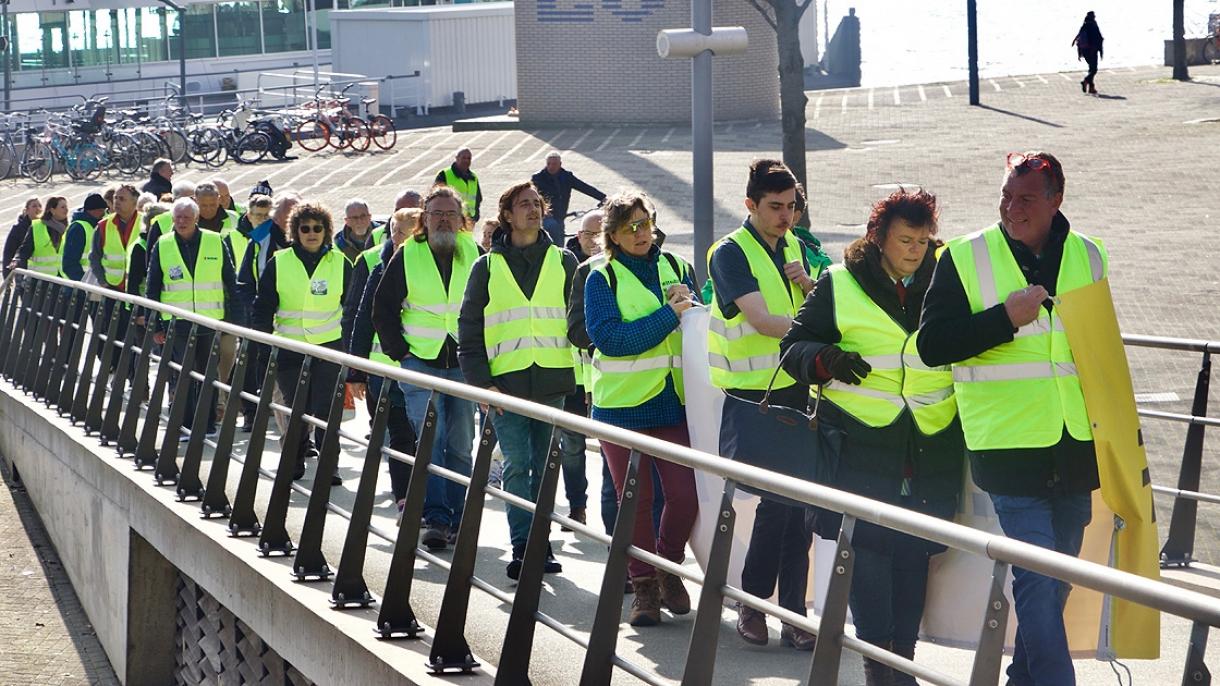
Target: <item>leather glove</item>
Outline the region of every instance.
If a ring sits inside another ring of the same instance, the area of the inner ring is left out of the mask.
[[[859,385],[864,378],[870,373],[872,368],[858,353],[844,351],[836,345],[828,345],[818,354],[823,366],[835,380],[854,385]]]

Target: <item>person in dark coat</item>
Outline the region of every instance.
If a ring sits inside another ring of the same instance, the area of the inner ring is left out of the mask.
[[[818,471],[830,486],[946,519],[953,517],[963,482],[964,446],[948,369],[922,371],[925,365],[908,363],[924,297],[935,267],[936,200],[930,193],[900,190],[875,205],[865,236],[847,247],[844,264],[833,267],[819,278],[780,345],[784,370],[800,383],[825,387],[816,411],[827,454]],[[856,552],[850,603],[859,639],[912,659],[922,617],[930,556],[944,550],[939,545],[860,521],[852,539]],[[915,684],[914,679],[872,660],[864,660],[867,684]],[[835,512],[816,510],[814,528],[822,538],[838,538],[841,517]],[[907,377],[922,373],[934,377],[940,393],[908,394]],[[869,357],[855,351],[867,348],[873,352]]]
[[[30,228],[33,221],[42,215],[42,204],[39,199],[35,197],[27,200],[24,208],[11,228],[3,247],[3,256],[0,265],[5,277],[12,270],[19,250],[24,243],[30,232]]]
[[[151,171],[149,180],[142,186],[141,191],[151,193],[159,199],[165,194],[172,193],[172,179],[174,172],[173,163],[167,159],[162,158],[155,161]]]
[[[549,211],[544,221],[544,228],[555,245],[564,245],[565,220],[568,213],[572,191],[576,190],[596,200],[600,204],[606,199],[606,194],[578,178],[571,172],[563,168],[560,152],[552,151],[546,156],[546,167],[532,176],[531,180],[548,203]]]
[[[1103,43],[1104,39],[1097,24],[1094,12],[1090,11],[1086,15],[1084,20],[1072,44],[1077,48],[1078,60],[1082,59],[1088,64],[1089,70],[1086,76],[1081,82],[1082,93],[1097,94],[1094,81],[1098,68],[1099,60],[1104,56]]]

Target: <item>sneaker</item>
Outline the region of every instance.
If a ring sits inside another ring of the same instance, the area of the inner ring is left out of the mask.
[[[343,480],[337,473],[333,473],[331,479],[331,486],[338,486],[343,484]]]
[[[421,539],[422,544],[428,548],[431,552],[436,552],[445,550],[447,546],[450,529],[448,525],[436,523],[430,523],[427,529]]]

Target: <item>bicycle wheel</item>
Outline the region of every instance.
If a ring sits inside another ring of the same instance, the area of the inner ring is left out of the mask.
[[[345,132],[348,143],[351,149],[362,152],[368,150],[370,143],[370,133],[366,123],[361,119],[353,117],[345,123]]]
[[[331,135],[329,141],[330,146],[337,150],[344,150],[350,146],[352,140],[345,120],[340,119],[331,125]]]
[[[301,122],[295,130],[294,139],[305,151],[314,152],[324,149],[330,142],[332,135],[330,126],[324,122],[316,119],[309,119]]]
[[[85,144],[77,148],[74,152],[73,165],[75,172],[69,171],[73,178],[80,180],[89,180],[96,179],[101,173],[103,169],[103,153],[93,144]]]
[[[247,164],[257,162],[263,159],[271,148],[271,140],[266,133],[255,131],[242,136],[234,146],[234,158],[240,163]]]
[[[31,144],[27,144],[22,158],[21,169],[23,175],[38,183],[44,183],[51,178],[57,159],[55,152],[46,141],[36,141]]]
[[[379,148],[385,150],[393,148],[396,142],[396,128],[392,120],[388,117],[384,115],[375,115],[368,120],[367,124],[369,131],[371,142]]]
[[[163,147],[163,143],[160,138],[146,131],[140,131],[133,134],[137,146],[139,157],[139,169],[145,172],[150,172],[157,159],[164,157],[169,153]]]
[[[0,179],[7,178],[9,174],[13,171],[13,166],[16,161],[16,152],[12,142],[11,138],[7,133],[0,136]]]
[[[129,133],[117,133],[112,136],[108,153],[108,157],[112,165],[111,169],[121,175],[130,176],[137,174],[140,170],[140,145]]]
[[[184,134],[177,130],[169,128],[157,130],[156,134],[162,141],[168,153],[166,157],[176,164],[180,164],[187,159],[188,147],[188,143]]]
[[[192,161],[211,167],[218,167],[223,165],[228,158],[225,138],[222,132],[213,128],[201,128],[192,132],[189,147],[189,156]]]

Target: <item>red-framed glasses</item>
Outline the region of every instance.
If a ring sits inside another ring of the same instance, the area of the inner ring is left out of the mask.
[[[1023,153],[1016,152],[1012,152],[1007,155],[1006,161],[1008,170],[1013,170],[1023,166],[1032,171],[1049,171],[1050,165],[1049,161],[1039,157],[1028,156]]]

